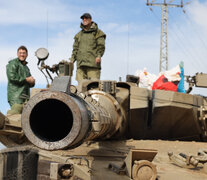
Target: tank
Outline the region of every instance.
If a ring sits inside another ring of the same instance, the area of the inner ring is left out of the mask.
[[[0,114],[0,140],[7,148],[0,151],[0,179],[21,179],[25,180],[32,179],[37,180],[48,179],[100,180],[104,179],[143,180],[171,180],[178,179],[199,180],[207,179],[207,146],[206,142],[207,130],[206,121],[207,103],[206,96],[194,95],[162,90],[150,90],[138,87],[139,79],[134,76],[128,75],[125,82],[118,82],[110,80],[84,80],[76,86],[71,84],[73,64],[63,61],[51,67],[44,64],[45,57],[49,57],[47,50],[41,48],[35,53],[39,60],[41,72],[45,69],[46,73],[55,72],[59,75],[53,79],[51,75],[52,83],[47,89],[33,89],[31,98],[24,106],[22,114],[6,115]],[[198,74],[194,77],[188,77],[188,81],[193,85],[205,87],[205,74]]]

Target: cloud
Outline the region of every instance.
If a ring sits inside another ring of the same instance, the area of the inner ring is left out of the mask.
[[[189,6],[189,12],[191,16],[193,21],[202,28],[205,28],[203,29],[206,33],[207,31],[207,20],[206,22],[207,16],[207,2],[200,2],[197,0],[193,2],[192,5]]]
[[[14,58],[15,58],[16,54],[15,56],[16,48],[15,50],[11,48],[5,48],[1,47],[0,50],[1,48],[1,63],[0,70],[1,74],[0,79],[1,82],[7,82],[6,69],[6,65],[8,61]]]
[[[130,31],[129,30],[129,25],[125,24],[112,23],[108,23],[103,25],[103,29],[107,32],[113,32],[122,33]]]
[[[118,28],[119,24],[117,23],[108,23],[103,26],[106,31],[112,31],[117,28]]]
[[[48,17],[50,23],[65,22],[69,22],[76,18],[74,11],[75,12],[76,7],[75,7],[71,4],[70,4],[66,6],[62,3],[60,1],[54,0],[34,0],[36,1],[28,0],[18,0],[20,1],[12,0],[8,0],[6,1],[1,1],[0,4],[0,24],[3,25],[26,24],[24,25],[37,25],[46,22]]]

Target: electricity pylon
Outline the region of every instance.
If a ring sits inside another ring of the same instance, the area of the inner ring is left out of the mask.
[[[170,0],[168,3],[167,0],[162,0],[162,3],[156,3],[155,0],[147,0],[147,6],[161,6],[162,10],[161,25],[161,31],[160,48],[160,63],[159,72],[168,70],[168,7],[183,7],[183,0],[180,0],[180,4],[175,4],[171,3],[175,0]]]

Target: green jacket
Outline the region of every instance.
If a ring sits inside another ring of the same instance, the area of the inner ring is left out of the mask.
[[[21,61],[17,58],[10,61],[9,62],[6,67],[8,82],[8,87],[7,91],[8,97],[8,101],[11,106],[14,104],[20,104],[24,103],[26,99],[24,97],[26,96],[28,99],[30,95],[30,84],[26,82],[26,77],[32,76],[31,75],[29,68],[26,64],[28,63],[22,64]]]
[[[103,56],[105,49],[105,41],[106,35],[100,30],[95,22],[92,22],[92,24],[88,31],[84,30],[84,29],[83,25],[79,26],[83,29],[80,32],[75,35],[74,40],[72,56],[70,60],[74,62],[77,61],[77,68],[82,67],[80,66],[92,67],[96,68],[101,69],[101,64],[96,64],[96,58],[99,57],[101,58]]]

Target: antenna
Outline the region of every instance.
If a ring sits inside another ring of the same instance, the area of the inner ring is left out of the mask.
[[[167,4],[167,0],[162,0],[162,3],[155,3],[155,0],[147,0],[147,6],[161,6],[162,11],[161,24],[161,29],[160,46],[160,63],[159,72],[168,70],[168,7],[183,7],[183,0],[180,1],[180,4],[172,4],[174,0],[170,0]]]
[[[46,12],[47,14],[47,18],[46,31],[46,46],[48,50],[48,8]]]
[[[127,75],[129,72],[129,21],[128,23],[128,27],[127,25],[128,30],[127,39]]]

